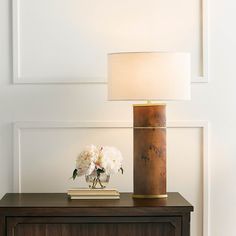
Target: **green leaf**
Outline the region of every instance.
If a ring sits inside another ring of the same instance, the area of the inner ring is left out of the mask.
[[[73,172],[73,173],[72,177],[74,181],[76,177],[77,177],[78,171],[76,168]]]
[[[97,169],[97,174],[105,173],[105,169],[103,168],[101,169]]]
[[[124,169],[122,167],[119,169],[123,175],[124,172]]]

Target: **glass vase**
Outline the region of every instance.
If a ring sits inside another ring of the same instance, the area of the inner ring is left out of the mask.
[[[103,173],[99,172],[96,170],[94,171],[89,175],[86,175],[85,177],[86,181],[91,189],[101,189],[106,188],[107,184],[109,183],[110,175],[107,175],[104,171]]]

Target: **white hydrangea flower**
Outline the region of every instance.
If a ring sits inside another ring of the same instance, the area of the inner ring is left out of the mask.
[[[87,175],[91,174],[95,168],[95,163],[98,157],[99,151],[99,149],[94,145],[88,145],[90,146],[86,146],[84,150],[80,153],[76,161],[76,169],[78,170],[77,174],[78,176]]]
[[[118,172],[122,166],[122,164],[123,158],[121,153],[117,148],[108,146],[106,146],[101,149],[98,160],[100,160],[100,165],[105,171],[107,175],[115,174],[118,173]]]
[[[76,168],[73,173],[73,180],[77,176],[89,175],[94,172],[98,173],[97,172],[99,168],[101,170],[104,172],[108,175],[115,174],[121,169],[123,174],[122,164],[123,158],[121,153],[117,148],[108,146],[103,147],[99,148],[97,146],[93,145],[89,145],[84,148],[84,149],[79,155],[76,161]]]

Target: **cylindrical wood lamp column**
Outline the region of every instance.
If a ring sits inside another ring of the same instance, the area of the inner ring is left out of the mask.
[[[140,105],[133,105],[133,113],[134,125],[133,129],[134,149],[134,189],[133,198],[162,198],[167,197],[166,190],[166,111],[166,106],[163,104],[158,105],[146,104]]]

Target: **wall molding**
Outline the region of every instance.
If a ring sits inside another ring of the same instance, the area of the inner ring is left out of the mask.
[[[35,79],[22,77],[21,74],[21,69],[20,65],[21,63],[20,38],[20,0],[12,0],[12,19],[13,51],[13,83],[16,84],[102,84],[107,85],[106,78],[68,78],[51,78],[47,80],[40,78]],[[201,28],[201,40],[200,45],[201,43],[202,57],[202,75],[195,77],[197,78],[192,78],[192,83],[207,83],[209,75],[208,74],[208,15],[208,0],[199,0],[201,5],[201,18],[200,22]]]
[[[51,128],[62,129],[69,128],[67,129],[76,128],[86,129],[93,128],[103,129],[110,128],[125,128],[132,129],[132,122],[110,121],[105,122],[97,121],[70,121],[66,122],[50,121],[43,122],[17,122],[13,124],[14,136],[14,182],[13,184],[14,188],[14,192],[21,192],[21,131],[24,129],[46,129]],[[210,181],[209,148],[209,123],[206,121],[184,121],[172,121],[168,122],[167,127],[170,128],[198,128],[202,129],[203,133],[202,139],[203,151],[203,236],[209,236],[209,225],[210,193],[209,191]]]
[[[208,66],[209,62],[209,58],[208,54],[209,50],[209,42],[208,44],[209,36],[209,32],[208,34],[209,28],[209,17],[208,12],[209,12],[208,8],[209,0],[201,0],[201,26],[202,24],[201,31],[202,50],[202,75],[197,78],[193,78],[192,81],[192,83],[208,83],[209,81],[209,71]]]

